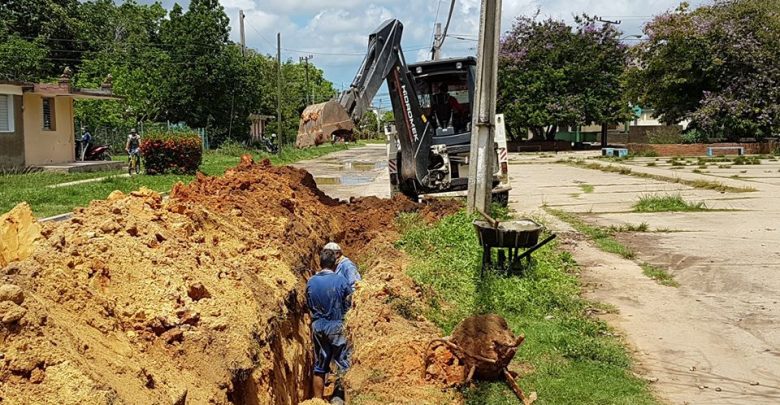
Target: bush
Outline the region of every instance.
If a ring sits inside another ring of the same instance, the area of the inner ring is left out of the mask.
[[[682,143],[686,144],[705,143],[708,141],[708,135],[700,130],[693,129],[684,133],[681,137]]]
[[[647,132],[648,142],[651,144],[677,144],[682,142],[681,130],[678,127],[668,126],[664,127],[655,128]]]
[[[144,159],[144,164],[147,174],[163,174],[167,173],[184,174],[195,174],[202,161],[202,146],[200,136],[194,132],[181,132],[162,131],[158,132],[148,132],[141,140],[141,152]]]

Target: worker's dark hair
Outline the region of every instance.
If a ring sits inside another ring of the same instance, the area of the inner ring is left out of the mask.
[[[323,250],[320,254],[320,268],[325,269],[334,270],[336,261],[336,252],[329,250]]]
[[[448,92],[448,84],[446,83],[441,83],[439,86],[439,90],[442,92]]]

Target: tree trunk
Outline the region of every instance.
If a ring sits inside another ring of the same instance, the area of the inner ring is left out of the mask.
[[[546,134],[546,140],[549,141],[553,141],[555,140],[555,136],[557,132],[557,125],[552,125]]]
[[[602,123],[601,126],[601,144],[602,148],[607,147],[608,145],[608,124],[606,123]]]
[[[533,134],[533,139],[536,141],[544,140],[544,138],[545,132],[543,127],[534,126],[530,128]]]

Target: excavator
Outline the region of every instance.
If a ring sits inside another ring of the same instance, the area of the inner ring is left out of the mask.
[[[303,147],[317,145],[335,139],[347,137],[370,107],[372,100],[386,80],[393,109],[396,131],[388,136],[388,163],[392,193],[402,193],[416,201],[433,196],[450,196],[465,195],[468,183],[472,114],[477,60],[473,57],[455,58],[421,62],[407,66],[401,47],[403,24],[394,18],[385,22],[369,35],[368,52],[349,89],[340,94],[338,99],[307,107],[302,114],[296,146]],[[503,120],[500,114],[497,124],[494,165],[493,200],[505,205],[508,200],[506,145],[503,128]]]

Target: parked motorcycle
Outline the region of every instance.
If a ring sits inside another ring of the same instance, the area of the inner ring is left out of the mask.
[[[275,138],[271,139],[264,137],[260,139],[260,145],[261,149],[268,153],[277,154],[279,151],[278,145],[274,142]]]
[[[112,160],[110,145],[96,145],[90,144],[84,156],[84,161],[108,161]],[[76,156],[78,160],[81,156],[81,144],[77,142],[76,151]]]

